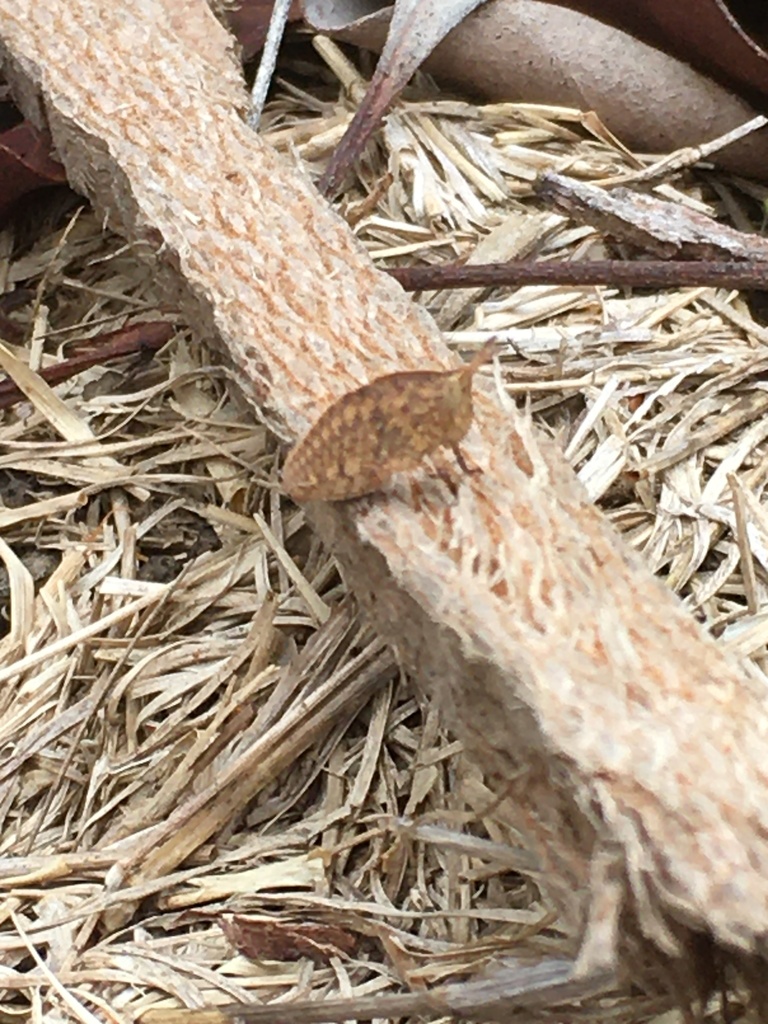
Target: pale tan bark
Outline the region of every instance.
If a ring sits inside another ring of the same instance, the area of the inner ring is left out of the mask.
[[[712,932],[725,947],[760,951],[768,923],[768,787],[764,767],[768,723],[763,685],[730,660],[616,536],[585,496],[557,449],[537,433],[525,415],[507,413],[486,386],[465,448],[484,472],[456,478],[453,490],[440,478],[416,473],[379,495],[345,506],[316,506],[309,515],[346,567],[350,582],[463,736],[469,750],[512,798],[504,805],[539,855],[551,891],[572,929],[584,928],[591,854],[606,841],[619,848],[641,929],[670,949],[669,919]],[[179,296],[199,335],[216,339],[237,369],[246,395],[284,438],[294,439],[329,401],[381,372],[454,365],[433,322],[373,265],[305,178],[248,130],[239,115],[246,96],[233,82],[230,57],[204,55],[180,37],[159,0],[0,0],[0,33],[20,99],[29,115],[46,118],[71,179],[128,239],[145,241],[170,293]]]

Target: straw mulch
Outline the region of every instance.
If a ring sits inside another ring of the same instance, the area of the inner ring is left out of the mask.
[[[461,978],[505,951],[573,952],[536,885],[536,864],[512,859],[494,815],[495,798],[440,725],[438,709],[421,707],[390,653],[359,618],[334,564],[304,525],[303,516],[275,487],[281,452],[210,352],[182,327],[160,353],[89,369],[51,391],[42,385],[0,417],[0,505],[3,629],[0,658],[0,981],[3,1022],[42,1016],[51,1006],[77,1020],[130,1020],[147,1007],[202,1006],[334,992],[364,994]],[[541,429],[554,435],[592,496],[624,536],[727,646],[766,670],[768,522],[761,500],[768,473],[767,333],[743,296],[705,288],[637,295],[604,288],[528,288],[421,296],[457,347],[499,335],[507,345],[492,371],[507,402],[528,402]],[[595,182],[638,166],[622,149],[589,133],[577,111],[449,100],[421,77],[362,163],[340,206],[379,265],[464,258],[491,232],[500,251],[587,259],[605,248],[597,234],[542,209],[531,190],[535,175],[548,167]],[[85,211],[27,225],[27,245],[2,235],[0,269],[7,289],[29,289],[29,300],[9,314],[27,339],[13,353],[36,369],[65,358],[72,345],[138,318],[176,320],[154,290],[153,271]],[[277,148],[317,172],[351,116],[306,71],[306,52],[284,75],[265,116],[264,132]],[[698,171],[658,187],[660,196],[752,226],[766,189]],[[616,1019],[646,1019],[664,1011],[638,995],[611,1007]]]

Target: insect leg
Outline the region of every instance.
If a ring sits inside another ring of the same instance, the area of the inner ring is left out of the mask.
[[[458,443],[451,444],[451,446],[459,466],[464,473],[471,474],[476,474],[482,472],[481,467],[475,464],[470,465],[467,461]]]

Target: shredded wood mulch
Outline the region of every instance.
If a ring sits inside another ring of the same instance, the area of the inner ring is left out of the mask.
[[[84,208],[52,229],[44,217],[21,249],[9,231],[0,237],[3,289],[26,300],[2,313],[0,367],[15,388],[0,414],[0,603],[4,636],[0,643],[0,982],[3,1021],[40,1016],[53,1005],[77,1021],[134,1019],[145,1010],[296,998],[327,992],[361,995],[461,979],[505,953],[574,953],[536,885],[537,865],[493,817],[498,801],[440,725],[438,708],[422,708],[391,653],[360,620],[333,563],[276,485],[283,452],[239,396],[227,372],[159,300],[150,268]],[[768,672],[768,519],[762,497],[768,478],[768,331],[747,296],[705,288],[635,294],[610,288],[527,287],[420,295],[460,352],[499,340],[492,373],[507,403],[528,403],[541,429],[553,434],[587,489],[626,539],[728,648]],[[554,255],[583,260],[610,252],[606,239],[543,208],[532,187],[545,168],[597,183],[642,169],[654,156],[628,153],[578,111],[441,99],[428,79],[420,78],[366,156],[340,202],[340,210],[379,266]],[[273,145],[317,174],[351,113],[301,90],[290,64],[262,123]],[[655,195],[758,231],[766,188],[695,169],[656,185]],[[674,1012],[637,995],[612,1002],[612,1019],[634,1021]],[[137,321],[161,326],[160,342],[114,349],[115,337]],[[110,358],[76,364],[60,384],[50,369],[102,346]]]

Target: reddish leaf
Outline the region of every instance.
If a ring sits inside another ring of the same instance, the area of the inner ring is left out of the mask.
[[[0,134],[0,224],[4,221],[22,197],[34,190],[50,185],[66,183],[66,176],[63,167],[51,155],[52,143],[49,135],[34,128],[27,120]]]
[[[243,49],[244,59],[249,60],[260,52],[263,46],[272,12],[273,0],[244,0],[237,8],[225,10],[225,14],[230,27]],[[300,20],[301,16],[299,0],[293,0],[288,21]]]
[[[332,958],[343,954],[352,955],[357,947],[357,937],[339,927],[311,921],[282,920],[277,918],[233,915],[220,922],[225,935],[241,954],[253,960],[269,959],[274,960],[292,961],[307,957],[318,963],[326,963]]]

